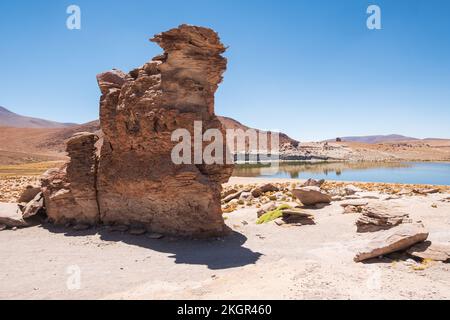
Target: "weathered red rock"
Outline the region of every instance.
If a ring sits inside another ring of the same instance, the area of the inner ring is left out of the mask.
[[[67,143],[67,152],[70,157],[70,161],[60,169],[51,169],[44,174],[41,179],[45,205],[48,217],[58,224],[64,224],[68,222],[73,222],[95,224],[99,222],[99,212],[98,208],[96,187],[97,159],[95,145],[98,138],[95,134],[89,133],[80,133],[73,136]]]
[[[215,164],[208,164],[203,160],[176,165],[172,158],[172,151],[179,141],[172,141],[172,133],[179,128],[189,131],[192,141],[195,135],[194,122],[201,122],[202,134],[209,129],[216,129],[225,136],[224,128],[214,113],[214,96],[226,67],[227,60],[220,54],[225,53],[225,48],[214,31],[206,28],[183,25],[155,36],[152,41],[157,43],[164,49],[164,53],[129,73],[113,70],[98,75],[97,79],[102,94],[100,102],[100,121],[103,137],[98,165],[92,154],[93,140],[85,150],[69,154],[72,158],[65,170],[48,173],[44,181],[44,193],[49,217],[56,221],[73,220],[79,223],[100,221],[107,224],[130,225],[158,233],[200,237],[224,235],[228,230],[223,220],[220,200],[223,182],[227,182],[234,166],[224,164],[225,159]],[[192,143],[191,160],[194,160],[195,143]],[[200,142],[201,151],[211,142]],[[223,157],[227,154],[225,138],[223,144]],[[70,141],[69,146],[79,142]],[[81,177],[74,175],[77,170]],[[83,156],[88,159],[82,163]]]

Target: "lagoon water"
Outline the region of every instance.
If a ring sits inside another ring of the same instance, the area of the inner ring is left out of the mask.
[[[450,163],[410,162],[400,162],[396,163],[388,162],[324,162],[316,163],[291,162],[287,163],[280,163],[277,170],[275,165],[270,166],[266,165],[237,165],[232,176],[243,177],[284,178],[303,179],[309,178],[343,181],[378,182],[392,183],[419,184],[450,185]]]

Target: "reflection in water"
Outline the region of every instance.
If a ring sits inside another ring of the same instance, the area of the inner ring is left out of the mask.
[[[340,176],[347,170],[352,170],[350,171],[386,168],[407,168],[413,165],[408,163],[392,162],[318,162],[314,163],[308,162],[284,162],[279,164],[279,168],[277,176],[281,174],[285,176],[294,179],[299,178],[301,173],[309,173],[322,174],[326,176],[333,175]],[[232,176],[245,177],[260,177],[266,175],[262,173],[262,169],[270,167],[270,164],[245,164],[241,165],[237,165]]]
[[[239,177],[289,178],[296,179],[308,179],[308,178],[344,181],[380,182],[393,183],[422,184],[450,185],[450,163],[412,162],[322,162],[318,163],[292,162],[287,162],[283,163],[279,163],[279,167],[268,164],[237,165],[233,175]],[[271,172],[269,168],[273,169]]]

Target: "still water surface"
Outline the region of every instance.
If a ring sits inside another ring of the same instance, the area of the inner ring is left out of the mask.
[[[450,185],[450,163],[408,162],[395,163],[387,162],[334,162],[308,163],[297,162],[293,163],[280,163],[278,170],[272,170],[274,166],[270,168],[265,165],[237,165],[234,172],[233,176],[242,177],[286,178],[303,179],[311,178],[344,181],[380,182],[393,183],[419,184]]]

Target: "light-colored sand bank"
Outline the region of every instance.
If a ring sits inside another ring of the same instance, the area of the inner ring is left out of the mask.
[[[370,234],[357,234],[355,224],[358,214],[344,214],[339,202],[334,202],[329,206],[319,209],[305,209],[315,215],[315,225],[293,226],[279,226],[272,222],[261,225],[256,224],[257,215],[254,207],[242,209],[226,214],[226,222],[234,233],[222,239],[206,240],[187,240],[168,238],[153,240],[146,237],[111,232],[103,228],[79,232],[47,225],[33,227],[14,231],[8,230],[0,232],[0,299],[24,298],[29,299],[105,299],[290,299],[450,299],[450,264],[433,262],[424,267],[404,256],[394,259],[385,258],[364,263],[354,263],[353,258],[356,250],[369,240]],[[429,240],[450,243],[450,203],[442,200],[450,196],[447,192],[423,196],[403,196],[399,199],[387,200],[390,205],[398,206],[407,211],[413,220],[421,220],[430,233]],[[80,269],[80,290],[70,290],[67,285],[73,280],[73,270]],[[231,184],[260,183],[264,180],[233,178]]]

